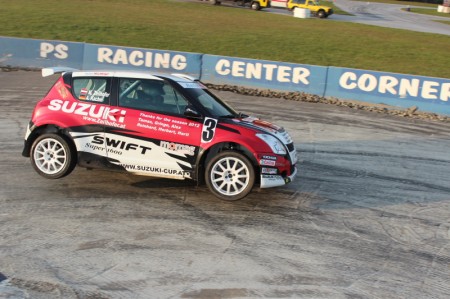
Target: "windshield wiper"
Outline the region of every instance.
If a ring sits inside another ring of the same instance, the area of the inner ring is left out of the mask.
[[[245,118],[249,116],[240,112],[236,114],[231,114],[220,116],[218,117],[221,118]]]
[[[224,115],[218,117],[220,118],[234,118],[238,117],[238,115],[232,114],[227,114],[229,115]]]

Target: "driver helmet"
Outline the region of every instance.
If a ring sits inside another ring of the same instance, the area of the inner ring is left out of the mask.
[[[141,84],[141,89],[142,93],[145,98],[145,100],[150,100],[153,104],[157,103],[161,103],[163,100],[163,96],[165,93],[163,89],[163,82],[161,82],[153,80],[143,80]]]

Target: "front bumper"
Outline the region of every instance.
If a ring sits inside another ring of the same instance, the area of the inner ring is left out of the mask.
[[[293,181],[297,173],[297,167],[294,167],[294,171],[292,172],[290,176],[284,177],[280,175],[269,175],[263,174],[261,175],[260,184],[260,188],[270,188],[280,186],[282,186],[289,183]]]

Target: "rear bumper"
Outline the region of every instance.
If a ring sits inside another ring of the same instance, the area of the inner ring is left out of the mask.
[[[22,156],[26,157],[30,157],[30,152],[31,144],[28,142],[27,141],[29,138],[31,134],[31,127],[34,125],[32,124],[34,123],[30,122],[27,127],[27,130],[25,135],[23,151],[22,152]]]

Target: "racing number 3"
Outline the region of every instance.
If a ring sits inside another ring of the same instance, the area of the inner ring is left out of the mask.
[[[202,130],[202,142],[205,143],[211,142],[214,136],[216,127],[217,125],[217,120],[212,118],[205,118]]]

